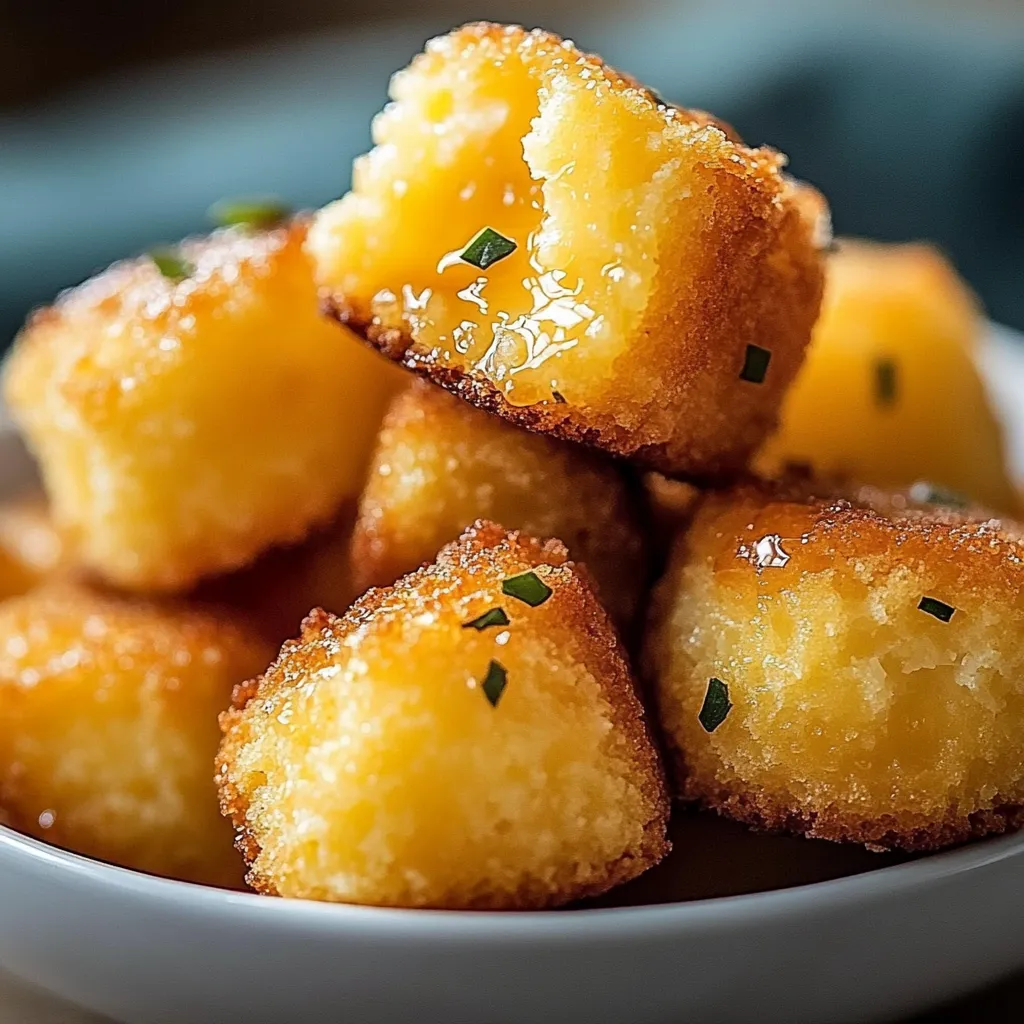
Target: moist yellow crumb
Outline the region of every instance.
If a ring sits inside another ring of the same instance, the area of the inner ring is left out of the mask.
[[[318,610],[306,620],[300,639],[286,643],[268,672],[236,692],[234,710],[221,717],[224,737],[217,763],[222,809],[233,821],[250,868],[247,881],[261,892],[308,899],[412,907],[519,909],[553,906],[601,892],[634,877],[665,855],[668,807],[659,762],[623,652],[605,613],[559,542],[542,543],[482,522],[441,552],[436,563],[410,574],[391,587],[371,590],[341,618]]]

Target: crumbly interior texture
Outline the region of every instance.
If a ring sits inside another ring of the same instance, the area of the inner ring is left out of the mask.
[[[982,325],[977,302],[951,266],[936,250],[924,245],[886,245],[844,240],[828,262],[825,298],[805,364],[784,401],[781,426],[757,459],[761,471],[773,476],[788,463],[808,464],[817,474],[885,487],[906,487],[921,479],[951,489],[991,508],[1014,515],[1020,508],[1020,498],[1007,470],[1001,428],[992,409],[976,364],[977,343]],[[890,375],[889,384],[879,378],[880,373]]]
[[[394,400],[382,427],[353,539],[353,563],[359,590],[392,583],[401,575],[433,560],[439,550],[480,517],[533,536],[560,538],[576,561],[585,563],[601,599],[620,628],[632,623],[648,579],[644,519],[638,486],[618,466],[578,446],[518,430],[506,422],[463,403],[433,385],[417,382]]]
[[[0,604],[0,809],[10,827],[85,855],[147,872],[208,884],[239,886],[244,868],[232,846],[231,831],[218,813],[212,766],[218,743],[217,715],[229,704],[232,687],[267,660],[267,646],[226,619],[106,596],[75,585],[59,584]]]
[[[139,590],[180,590],[204,576],[244,565],[270,544],[296,542],[360,492],[379,420],[401,373],[320,318],[310,265],[303,251],[304,222],[268,231],[229,229],[180,245],[190,273],[180,281],[164,276],[150,257],[117,264],[31,317],[6,365],[5,398],[39,461],[57,525],[67,530],[83,562],[115,584]]]
[[[819,305],[822,271],[818,249],[828,218],[821,196],[782,175],[782,158],[772,150],[748,148],[707,115],[666,105],[633,81],[549,33],[478,23],[439,38],[392,80],[392,103],[373,121],[374,149],[355,162],[353,191],[318,213],[308,239],[319,282],[338,316],[392,356],[465,398],[526,426],[608,449],[672,472],[716,478],[737,470],[774,425],[781,396],[799,367]],[[467,243],[485,226],[516,242],[516,252],[482,270],[457,258]],[[740,379],[748,343],[771,351],[770,366],[761,384]]]
[[[656,598],[656,611],[645,654],[656,682],[661,721],[675,755],[679,793],[745,822],[835,840],[852,840],[883,848],[931,849],[1024,824],[1024,570],[1016,526],[911,504],[904,496],[863,493],[852,500],[823,499],[750,487],[706,499],[678,547]],[[722,724],[708,733],[698,719],[712,677],[726,683],[732,707]],[[917,607],[926,596],[956,609],[946,623]]]
[[[482,523],[440,554],[436,564],[411,574],[392,587],[369,591],[342,619],[319,611],[307,619],[301,639],[286,644],[266,675],[236,693],[235,710],[222,717],[224,738],[217,766],[223,808],[234,821],[250,868],[248,882],[260,891],[293,897],[391,906],[508,909],[552,906],[602,891],[637,875],[666,853],[667,803],[659,764],[621,648],[605,614],[558,544],[527,540]],[[502,593],[502,580],[531,569],[554,592],[537,608]],[[493,661],[505,668],[507,686],[494,706],[482,687]],[[464,624],[497,606],[506,610],[510,624],[478,630]]]

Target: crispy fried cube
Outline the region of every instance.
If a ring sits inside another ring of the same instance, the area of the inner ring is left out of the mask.
[[[947,261],[926,245],[888,245],[844,241],[828,261],[826,296],[805,364],[784,403],[781,427],[758,458],[760,469],[773,476],[788,463],[807,464],[821,476],[839,477],[883,487],[906,487],[917,481],[930,481],[998,510],[1014,513],[1021,505],[1007,472],[1001,431],[978,371],[975,355],[981,321],[976,300]]]
[[[344,499],[359,496],[378,423],[399,374],[349,336],[331,330],[319,316],[310,266],[303,250],[305,223],[299,221],[267,232],[235,228],[181,244],[182,279],[166,276],[149,256],[118,264],[34,315],[20,337],[6,368],[5,395],[40,463],[57,524],[68,529],[84,562],[116,585],[134,589],[169,590],[186,588],[199,578],[246,564],[268,545],[300,541],[314,524],[326,522]]]
[[[905,495],[863,491],[851,499],[817,498],[803,490],[745,487],[705,498],[657,593],[653,629],[644,652],[656,684],[662,725],[675,754],[680,794],[744,822],[828,839],[857,841],[876,848],[931,849],[1024,825],[1024,549],[1017,527],[960,510],[918,505]]]
[[[11,827],[70,850],[139,870],[208,884],[239,885],[243,869],[217,808],[213,766],[218,740],[217,715],[229,704],[232,687],[266,662],[267,646],[229,621],[208,614],[108,596],[64,582],[0,603],[0,808]]]
[[[392,102],[373,122],[375,149],[355,162],[353,191],[318,214],[308,237],[318,279],[337,316],[391,356],[481,407],[538,431],[590,444],[670,472],[715,478],[736,472],[774,426],[781,397],[800,364],[819,305],[822,271],[819,252],[828,216],[820,196],[782,175],[783,158],[769,149],[749,149],[707,115],[666,105],[633,81],[549,33],[478,23],[439,38],[392,80]],[[491,228],[490,244],[476,237]]]
[[[236,693],[235,709],[221,718],[224,735],[218,769],[223,811],[235,822],[250,869],[248,881],[260,891],[301,898],[396,906],[507,909],[552,906],[605,890],[642,872],[666,852],[667,805],[661,771],[626,662],[606,615],[558,542],[540,543],[480,522],[430,565],[385,588],[370,591],[342,618],[318,611],[307,619],[301,639],[287,643],[267,673]]]
[[[353,563],[358,591],[394,582],[399,576],[433,559],[439,550],[478,518],[493,520],[532,536],[557,537],[564,542],[573,558],[586,564],[602,601],[620,628],[633,622],[648,576],[641,497],[621,468],[580,447],[523,431],[458,400],[430,384],[416,383],[393,400],[380,434],[353,539]]]

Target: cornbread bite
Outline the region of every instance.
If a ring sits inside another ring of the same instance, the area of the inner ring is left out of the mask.
[[[1020,509],[1019,497],[1007,471],[1002,434],[977,367],[977,343],[983,326],[977,301],[950,264],[933,248],[924,244],[892,245],[844,240],[829,258],[824,304],[805,363],[784,402],[781,426],[757,460],[763,473],[775,475],[788,463],[806,464],[819,475],[899,489],[924,479],[992,508],[1011,514]]]
[[[709,115],[666,105],[639,84],[548,32],[480,23],[438,38],[391,82],[392,103],[373,121],[374,149],[355,162],[352,191],[317,214],[307,241],[327,308],[386,354],[472,403],[532,430],[586,443],[672,473],[721,479],[739,470],[773,427],[783,393],[797,372],[818,310],[828,214],[820,195],[783,175],[784,157],[766,148],[747,148]]]
[[[184,242],[173,251],[119,263],[33,315],[7,361],[4,384],[6,401],[39,461],[57,525],[68,532],[84,564],[121,588],[159,591],[185,589],[200,578],[247,564],[269,545],[297,542],[360,492],[379,420],[400,373],[345,334],[334,330],[319,317],[310,265],[302,249],[307,227],[301,219],[270,229],[235,227]]]
[[[481,521],[441,552],[436,562],[384,588],[369,591],[342,618],[316,610],[263,676],[236,690],[234,709],[221,717],[224,734],[217,768],[223,812],[233,819],[250,870],[246,880],[260,892],[310,899],[410,907],[518,909],[548,907],[602,892],[639,874],[666,853],[667,801],[660,767],[627,664],[608,618],[560,543],[535,541]]]
[[[0,604],[0,808],[9,826],[72,851],[142,871],[209,884],[239,885],[243,866],[232,846],[231,832],[218,813],[212,766],[218,743],[217,715],[229,704],[232,687],[267,663],[267,645],[226,618],[110,596],[72,584],[55,584]]]
[[[571,557],[586,564],[602,601],[620,628],[631,624],[648,577],[640,488],[618,466],[581,447],[522,431],[461,401],[429,383],[417,382],[393,400],[380,433],[353,538],[353,566],[358,590],[392,583],[400,576],[433,559],[439,550],[478,518],[498,521],[529,536],[557,537],[566,544]]]
[[[676,759],[678,794],[751,825],[885,848],[929,850],[1024,823],[1024,551],[1016,525],[927,501],[929,495],[888,494],[866,489],[850,498],[817,497],[800,488],[746,486],[704,497],[658,589],[645,658],[655,683],[661,723]]]

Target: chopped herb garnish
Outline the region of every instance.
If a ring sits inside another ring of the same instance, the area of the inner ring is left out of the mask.
[[[194,272],[194,268],[190,262],[184,258],[176,249],[168,247],[158,247],[147,252],[150,258],[164,277],[174,281],[179,281],[188,277]]]
[[[961,509],[967,507],[970,503],[966,497],[956,492],[942,488],[924,481],[919,481],[912,485],[909,492],[912,500],[921,504],[927,504]]]
[[[556,404],[566,404],[566,400],[559,390],[552,390],[552,397]]]
[[[698,716],[700,723],[706,732],[712,733],[723,723],[733,706],[729,699],[728,686],[718,678],[712,677],[709,681],[702,707]]]
[[[529,571],[513,577],[505,578],[502,583],[502,590],[504,594],[515,598],[533,607],[543,604],[552,594],[552,589],[545,584],[535,572]]]
[[[919,601],[918,609],[928,614],[945,623],[949,622],[956,610],[955,608],[937,599],[927,596],[923,596]]]
[[[748,344],[745,351],[744,363],[740,375],[740,379],[749,382],[759,384],[764,381],[771,358],[771,351],[756,345]]]
[[[496,707],[507,685],[507,671],[499,662],[491,660],[481,687],[490,704]]]
[[[518,247],[514,241],[502,235],[490,227],[485,227],[469,242],[459,255],[460,259],[482,270],[509,256]]]
[[[875,364],[875,394],[878,405],[885,407],[894,405],[897,395],[897,365],[890,359],[878,359]]]
[[[494,607],[477,617],[462,624],[462,628],[472,628],[480,631],[493,626],[503,626],[508,625],[510,621],[504,609],[500,607]]]
[[[220,226],[242,225],[255,228],[270,228],[285,220],[291,214],[291,207],[276,197],[262,198],[227,198],[214,203],[207,211],[208,218],[214,223]]]

